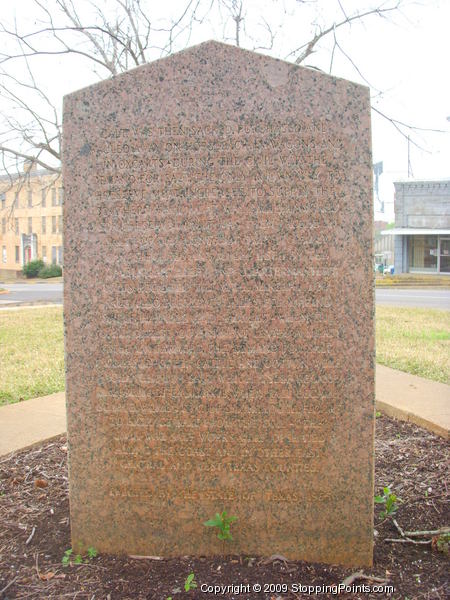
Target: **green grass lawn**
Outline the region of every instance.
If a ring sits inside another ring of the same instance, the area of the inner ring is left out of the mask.
[[[0,405],[15,402],[64,390],[64,365],[62,307],[43,308],[0,311]],[[450,380],[450,313],[446,311],[423,309],[398,308],[379,306],[376,311],[377,351],[377,362],[390,367],[449,384]]]
[[[64,389],[64,361],[62,307],[57,307],[10,310],[0,310],[0,405],[14,402],[53,393]]]
[[[402,308],[382,306],[378,306],[376,310],[376,328],[377,362],[386,366],[440,382],[450,384],[450,312],[436,309]]]

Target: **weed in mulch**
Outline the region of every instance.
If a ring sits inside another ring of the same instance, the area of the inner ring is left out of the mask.
[[[377,579],[359,579],[352,570],[340,567],[286,560],[281,556],[266,557],[223,556],[211,558],[197,557],[145,560],[122,556],[95,555],[95,548],[75,564],[76,552],[66,554],[70,547],[68,484],[66,467],[67,449],[64,437],[0,460],[0,598],[47,599],[71,598],[79,600],[121,600],[213,598],[215,594],[202,591],[202,585],[235,586],[242,584],[241,589],[231,587],[219,597],[267,600],[284,598],[297,600],[310,597],[307,593],[293,592],[293,584],[334,586],[347,579],[350,585],[372,587],[385,580],[395,589],[381,593],[356,591],[340,594],[341,598],[392,598],[396,600],[441,599],[447,597],[449,560],[445,552],[445,541],[439,545],[436,536],[409,538],[426,544],[405,542],[402,533],[420,530],[434,530],[450,524],[448,488],[448,442],[418,427],[383,417],[377,419],[375,492],[382,496],[384,487],[396,496],[396,511],[382,520],[380,512],[386,509],[386,501],[375,506],[375,544],[373,569],[364,569],[364,575]],[[193,572],[197,586],[185,591],[186,580]],[[279,584],[278,588],[263,589],[266,584]],[[323,593],[319,597],[336,598],[333,593]],[[386,542],[385,539],[403,539],[403,542]],[[262,585],[262,591],[255,591],[253,585]],[[62,562],[63,556],[67,556],[66,566]],[[283,583],[290,590],[284,593]]]

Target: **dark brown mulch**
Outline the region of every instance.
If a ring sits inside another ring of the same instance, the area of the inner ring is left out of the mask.
[[[47,599],[57,598],[90,599],[152,599],[165,600],[170,596],[175,600],[212,597],[256,599],[307,598],[315,594],[296,592],[293,584],[336,586],[355,571],[340,567],[300,562],[285,563],[281,560],[264,561],[261,557],[231,557],[199,558],[184,557],[162,560],[145,560],[102,555],[82,565],[63,567],[61,560],[65,550],[70,547],[65,437],[16,454],[0,461],[0,598]],[[416,426],[382,417],[377,420],[376,459],[376,491],[389,484],[402,500],[397,516],[398,524],[405,530],[430,530],[450,525],[447,482],[448,470],[448,442]],[[364,574],[388,580],[395,590],[378,593],[354,590],[339,596],[345,598],[441,599],[448,596],[449,557],[427,545],[384,542],[386,538],[400,538],[391,518],[381,521],[379,514],[381,509],[377,505],[375,521],[375,548],[373,569],[365,569]],[[201,591],[201,584],[224,586],[243,585],[243,592],[235,588],[215,594]],[[184,580],[193,571],[199,588],[189,592],[184,592]],[[371,587],[378,582],[361,579],[350,585]],[[264,589],[269,584],[287,584],[289,591],[284,593],[283,587]],[[318,594],[324,598],[335,598],[335,593]],[[252,590],[259,583],[264,590],[259,592]]]

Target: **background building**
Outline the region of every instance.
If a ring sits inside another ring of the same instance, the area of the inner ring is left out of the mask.
[[[395,228],[382,232],[383,236],[394,236],[394,262],[396,274],[407,273],[431,273],[450,274],[450,179],[442,180],[414,181],[395,182]]]
[[[8,274],[21,272],[22,266],[31,260],[41,258],[47,264],[56,263],[62,265],[63,261],[62,238],[62,215],[63,191],[61,178],[54,174],[44,170],[37,170],[34,165],[28,165],[26,178],[22,177],[13,180],[7,176],[0,177],[0,271]]]
[[[393,236],[382,235],[382,231],[386,230],[390,224],[386,221],[374,221],[374,247],[375,263],[387,267],[394,264],[394,240]]]

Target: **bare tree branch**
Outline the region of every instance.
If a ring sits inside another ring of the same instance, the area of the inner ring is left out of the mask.
[[[75,0],[56,0],[53,7],[43,0],[32,0],[40,15],[36,22],[38,26],[32,30],[22,31],[15,20],[10,27],[0,23],[0,47],[0,96],[10,105],[10,110],[3,113],[3,126],[0,122],[0,153],[3,170],[13,175],[14,180],[25,175],[19,163],[24,160],[31,161],[53,173],[60,173],[61,143],[61,124],[60,111],[40,84],[30,62],[41,59],[41,63],[56,57],[79,56],[88,62],[99,77],[114,76],[134,66],[138,66],[151,60],[150,53],[156,51],[164,55],[172,53],[176,41],[180,35],[190,36],[193,23],[202,21],[214,4],[212,0],[202,15],[198,16],[203,0],[187,0],[178,16],[167,24],[160,24],[154,27],[147,9],[143,7],[140,0],[109,0],[107,13],[96,0],[85,0],[85,5],[90,7],[90,13],[83,12]],[[166,38],[163,44],[151,43],[154,35]]]
[[[156,16],[155,5],[141,0],[56,0],[52,3],[42,0],[32,0],[37,12],[34,28],[29,28],[12,20],[8,26],[0,23],[0,97],[8,108],[2,111],[0,126],[0,156],[4,171],[17,177],[24,177],[23,161],[33,161],[43,168],[57,175],[60,171],[61,145],[61,112],[58,98],[52,98],[51,88],[45,89],[36,69],[41,65],[52,65],[57,57],[79,57],[79,64],[86,65],[100,78],[115,75],[159,57],[169,55],[175,50],[188,44],[192,33],[203,26],[213,27],[208,15],[218,16],[223,30],[222,39],[231,41],[236,45],[272,51],[282,36],[276,37],[287,17],[314,27],[310,39],[305,39],[287,55],[298,64],[304,64],[307,58],[320,50],[329,53],[329,70],[331,74],[338,52],[351,64],[361,79],[370,85],[354,56],[345,50],[340,33],[357,22],[363,23],[374,17],[385,18],[399,9],[403,0],[380,0],[376,7],[352,13],[346,11],[344,0],[336,0],[335,7],[338,15],[334,22],[320,25],[308,9],[315,4],[306,0],[291,0],[291,10],[286,8],[288,0],[273,18],[274,12],[252,14],[246,0],[186,0],[177,12],[166,10],[164,18]],[[410,132],[439,131],[412,126],[390,117],[378,108],[373,107],[374,111],[389,121],[402,136],[407,137]],[[321,43],[327,36],[332,45],[324,47]],[[309,12],[308,21],[300,21]],[[273,6],[277,6],[277,0],[273,0]],[[419,143],[410,141],[420,148]]]
[[[411,138],[409,133],[405,132],[402,127],[407,129],[411,131],[419,131],[439,133],[447,133],[443,130],[436,129],[416,127],[393,118],[387,115],[372,105],[371,109],[393,125],[393,126],[403,137],[411,142],[415,146],[419,149],[425,152],[430,154],[431,152],[419,144]]]
[[[350,24],[354,21],[366,19],[367,17],[375,15],[381,17],[388,13],[398,10],[401,4],[401,0],[397,0],[393,6],[385,7],[382,5],[376,8],[360,13],[356,13],[350,16],[346,16],[342,21],[335,23],[324,29],[319,29],[315,34],[312,39],[298,47],[289,53],[286,57],[287,58],[294,56],[298,53],[300,53],[295,59],[295,64],[300,64],[315,51],[315,47],[320,40],[337,29]]]
[[[343,55],[353,67],[361,78],[370,88],[379,92],[376,87],[370,84],[370,83],[363,74],[359,68],[349,55],[344,50],[338,41],[336,35],[336,31],[334,30],[334,39],[333,54],[335,48],[338,48]]]
[[[241,28],[243,24],[244,20],[243,11],[243,0],[219,0],[220,4],[224,7],[231,17],[234,22],[235,26],[234,36],[233,38],[236,46],[240,47],[240,38]]]
[[[267,21],[262,16],[262,26],[268,34],[269,38],[269,44],[267,45],[254,45],[253,48],[254,51],[261,50],[272,50],[274,45],[274,42],[276,37],[276,33],[274,33],[271,27]]]
[[[22,158],[29,162],[38,164],[38,165],[47,170],[54,173],[60,173],[60,169],[53,166],[40,160],[39,155],[26,154],[15,149],[0,145],[0,152],[2,153],[9,154],[17,158]]]

